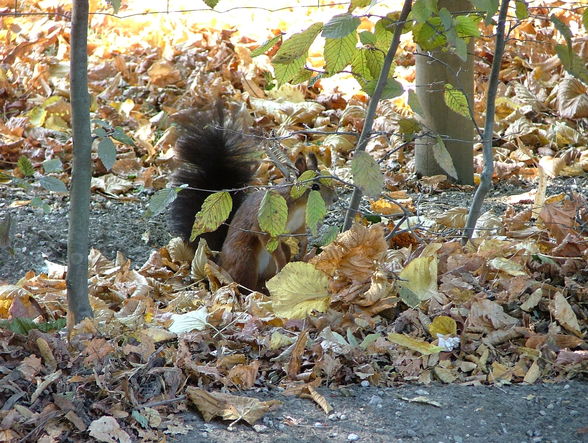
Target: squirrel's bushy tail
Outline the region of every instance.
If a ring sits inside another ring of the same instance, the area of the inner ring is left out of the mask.
[[[189,239],[195,215],[201,208],[203,202],[212,192],[244,187],[250,184],[254,174],[256,162],[251,158],[255,148],[248,137],[244,133],[243,110],[225,110],[223,102],[217,101],[210,111],[197,111],[184,115],[179,119],[181,134],[176,144],[175,155],[179,164],[172,177],[173,186],[187,184],[189,188],[181,191],[171,206],[170,227],[173,233],[187,240]],[[246,196],[244,191],[235,191],[230,193],[233,199],[233,209],[228,221],[215,232],[203,234],[210,248],[214,250],[221,250],[227,231],[227,226],[236,210]]]

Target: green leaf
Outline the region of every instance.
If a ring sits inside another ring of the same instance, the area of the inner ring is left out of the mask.
[[[108,137],[108,134],[104,127],[99,127],[95,129],[94,132],[95,137],[100,138],[104,138]]]
[[[499,0],[471,0],[471,3],[479,10],[486,13],[485,22],[486,24],[490,24],[499,7]]]
[[[362,88],[366,86],[369,81],[374,79],[374,78],[370,70],[367,58],[367,54],[372,50],[368,48],[362,48],[357,51],[352,62],[352,71],[355,78],[362,87]]]
[[[375,47],[384,52],[387,52],[391,44],[393,37],[393,33],[389,28],[394,24],[393,20],[387,17],[384,17],[377,21],[374,30],[376,38]]]
[[[351,0],[350,4],[349,9],[350,12],[356,8],[362,8],[367,6],[370,5],[371,1],[372,0]]]
[[[296,61],[302,57],[306,58],[306,56],[311,45],[324,25],[320,22],[312,24],[309,28],[299,33],[296,33],[286,40],[284,42],[273,58],[272,63],[274,64],[287,64]]]
[[[468,103],[467,99],[463,92],[459,90],[454,88],[451,84],[445,84],[444,101],[448,108],[457,113],[463,116],[468,119],[471,119]]]
[[[319,191],[317,190],[312,190],[309,194],[306,207],[306,212],[305,217],[307,226],[310,230],[313,235],[318,235],[318,225],[324,218],[327,212],[326,205]]]
[[[121,6],[121,0],[107,0],[108,3],[112,6],[114,14],[118,14],[119,11]]]
[[[365,55],[367,66],[371,74],[372,79],[377,80],[383,67],[385,57],[384,53],[376,49],[372,49],[366,51]],[[394,72],[394,66],[391,66],[390,72]]]
[[[443,32],[441,25],[441,21],[439,17],[433,17],[425,23],[415,25],[413,29],[413,34],[415,42],[425,50],[431,50],[436,48],[445,44],[447,40]]]
[[[437,143],[433,147],[433,155],[437,163],[448,175],[457,180],[458,176],[452,159],[441,137],[437,136]]]
[[[585,8],[582,14],[582,21],[585,31],[587,31],[588,33],[588,8]]]
[[[379,196],[382,191],[384,182],[383,175],[379,166],[371,155],[363,151],[356,152],[352,160],[351,168],[354,184],[360,187],[363,193],[372,198]]]
[[[570,29],[565,23],[560,20],[554,15],[552,14],[550,17],[550,19],[554,25],[556,29],[560,32],[566,41],[568,47],[571,48],[572,46],[572,33]]]
[[[345,67],[351,63],[357,50],[356,46],[357,42],[357,36],[354,32],[344,37],[336,39],[327,38],[325,41],[324,54],[326,65],[326,70],[331,74],[332,74],[342,71]]]
[[[393,78],[388,78],[385,85],[382,93],[381,100],[394,98],[399,96],[404,93],[404,89],[401,83],[400,83]],[[362,89],[371,97],[374,93],[377,82],[377,80],[375,79],[367,83],[367,85]]]
[[[324,246],[325,246],[334,241],[340,232],[340,227],[338,226],[329,226],[326,230],[322,236],[319,241],[319,245]]]
[[[454,27],[454,24],[452,15],[447,8],[441,8],[439,11],[439,16],[441,20],[441,22],[446,32]]]
[[[570,74],[588,84],[588,70],[587,70],[583,59],[569,48],[564,45],[556,45],[556,52],[563,66]]]
[[[67,189],[65,185],[62,181],[55,177],[47,176],[42,176],[39,180],[39,184],[45,189],[52,192],[58,192],[67,193]]]
[[[412,140],[416,137],[414,136],[421,131],[421,126],[417,119],[413,118],[403,118],[398,119],[398,125],[399,131],[403,136],[403,140]]]
[[[312,184],[312,180],[317,176],[317,172],[313,170],[306,170],[298,177],[297,182],[291,187],[290,194],[293,199],[298,199],[309,189]]]
[[[282,85],[291,81],[296,77],[300,77],[300,72],[305,70],[303,68],[305,64],[306,59],[306,55],[302,55],[299,59],[293,61],[286,64],[276,63],[274,62],[273,64],[275,75],[278,85]]]
[[[51,210],[51,209],[47,202],[46,202],[39,197],[34,197],[31,201],[30,205],[34,208],[38,208],[42,209],[45,214],[47,214],[52,211]]]
[[[526,1],[519,0],[515,0],[515,12],[517,19],[522,20],[523,20],[529,17],[528,4],[527,6]]]
[[[453,45],[454,46],[456,55],[463,61],[466,61],[468,56],[467,44],[465,40],[463,38],[457,37],[454,42]]]
[[[206,5],[213,9],[216,7],[219,2],[219,0],[203,0]]]
[[[288,207],[285,199],[278,193],[271,191],[267,191],[262,199],[258,213],[258,221],[261,230],[270,234],[270,236],[274,237],[285,233],[286,226],[288,218]]]
[[[216,230],[221,224],[227,220],[231,212],[233,204],[232,199],[229,193],[225,191],[220,191],[210,195],[205,199],[199,212],[196,214],[190,237],[190,241],[193,242],[200,235],[206,232],[211,232]]]
[[[419,23],[423,23],[427,21],[433,14],[437,12],[437,0],[416,0],[413,5],[409,17],[415,20]]]
[[[111,135],[114,139],[124,144],[131,146],[135,146],[135,144],[132,138],[125,133],[123,128],[117,127],[116,127]]]
[[[4,320],[0,321],[0,328],[9,330],[17,334],[26,335],[30,331],[35,329],[46,332],[63,329],[66,325],[66,318],[60,318],[53,321],[41,323],[36,323],[33,319],[21,317],[8,320]]]
[[[156,192],[150,199],[146,210],[144,215],[148,218],[152,217],[164,211],[176,198],[181,188],[165,188]]]
[[[24,156],[20,156],[17,162],[17,164],[18,168],[25,177],[30,177],[34,175],[34,169],[31,162],[28,158]]]
[[[63,166],[61,161],[58,157],[53,159],[47,160],[42,163],[43,169],[45,173],[53,173],[60,172],[63,170]]]
[[[360,24],[360,19],[348,13],[336,15],[329,20],[330,21],[324,25],[321,36],[328,39],[338,39],[346,36],[354,32]]]
[[[482,34],[479,29],[479,22],[481,21],[481,17],[474,15],[460,15],[455,18],[454,24],[456,31],[460,37],[478,37]]]
[[[360,41],[362,45],[375,45],[376,43],[376,38],[375,34],[369,31],[363,31],[363,32],[358,33]]]
[[[270,49],[274,47],[276,43],[282,39],[282,35],[280,34],[271,39],[270,39],[265,42],[260,46],[252,51],[251,52],[250,54],[252,58],[256,57],[266,52]]]
[[[271,253],[275,251],[278,247],[280,245],[280,241],[278,237],[271,237],[266,244],[266,250]]]
[[[415,91],[414,90],[410,90],[409,92],[408,103],[413,112],[420,116],[420,117],[424,118],[424,112],[421,105],[417,95]]]
[[[114,144],[112,140],[108,137],[100,140],[98,144],[98,157],[101,161],[107,171],[110,171],[116,161],[116,149]]]

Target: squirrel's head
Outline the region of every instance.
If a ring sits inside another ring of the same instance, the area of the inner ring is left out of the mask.
[[[308,189],[311,190],[319,191],[327,207],[331,206],[338,198],[333,185],[332,179],[322,176],[318,166],[318,162],[316,156],[312,153],[305,156],[299,155],[295,162],[295,166],[298,171],[298,179],[304,181],[305,175],[312,180],[311,184]],[[311,170],[314,174],[306,172]]]

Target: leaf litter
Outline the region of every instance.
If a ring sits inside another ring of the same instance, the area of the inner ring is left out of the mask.
[[[587,373],[588,205],[586,193],[569,190],[546,198],[545,191],[556,177],[586,177],[588,153],[580,119],[586,116],[586,87],[566,74],[542,41],[541,24],[532,20],[514,31],[522,42],[509,47],[501,76],[503,91],[497,103],[497,131],[502,137],[496,152],[496,183],[538,183],[536,192],[511,197],[502,215],[486,213],[473,240],[463,247],[453,235],[465,224],[464,207],[426,216],[402,218],[419,204],[410,196],[419,192],[431,196],[453,187],[444,176],[411,180],[411,153],[403,149],[388,157],[385,149],[400,137],[374,137],[367,148],[385,170],[383,199],[371,201],[371,210],[382,215],[382,222],[371,225],[360,219],[307,263],[293,263],[268,286],[272,294],[244,293],[201,247],[193,258],[177,239],[155,251],[138,270],[121,254],[111,261],[95,249],[90,252],[89,293],[96,318],[58,332],[67,316],[65,267],[54,264],[44,273],[27,272],[17,283],[0,285],[0,365],[2,375],[0,440],[86,433],[100,441],[154,439],[161,433],[178,434],[187,432],[177,415],[191,401],[207,421],[216,417],[253,424],[279,401],[259,402],[240,391],[280,387],[286,394],[309,398],[328,414],[331,407],[315,388],[362,383],[386,387],[401,383],[507,384],[565,380]],[[175,131],[164,117],[222,94],[249,104],[259,129],[277,128],[284,133],[308,128],[362,130],[366,96],[304,88],[264,93],[263,59],[251,59],[248,52],[258,44],[232,30],[201,28],[182,22],[161,21],[170,36],[162,41],[139,22],[127,21],[122,28],[105,15],[99,25],[117,38],[91,34],[90,91],[99,98],[94,115],[133,135],[136,146],[117,144],[117,158],[110,173],[95,155],[93,191],[115,199],[135,198],[130,191],[142,187],[160,190],[166,186]],[[16,178],[23,178],[14,166],[25,155],[37,171],[46,159],[59,158],[66,166],[71,163],[70,112],[66,96],[51,92],[67,88],[68,23],[54,18],[40,24],[26,18],[4,17],[13,38],[2,50],[1,85],[11,116],[1,124],[0,165]],[[294,134],[281,140],[291,153],[312,151],[341,177],[350,177],[349,153],[355,142],[346,135],[316,135],[303,144]],[[395,128],[407,111],[400,99],[381,104],[377,126]],[[36,184],[13,207],[32,205],[30,195],[54,198]],[[481,60],[493,51],[489,41],[481,40],[475,49]],[[274,177],[277,172],[266,164],[259,172],[260,183]],[[483,110],[483,91],[476,91],[476,112]],[[68,183],[67,167],[50,175]],[[21,99],[24,85],[30,85],[30,99]],[[438,405],[424,397],[402,399]],[[485,75],[489,67],[481,62],[476,75]]]

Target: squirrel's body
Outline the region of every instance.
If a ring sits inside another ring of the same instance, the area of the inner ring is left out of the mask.
[[[219,101],[212,112],[195,112],[180,121],[183,132],[176,145],[176,158],[181,162],[173,177],[174,185],[188,184],[188,188],[181,191],[172,205],[171,222],[172,231],[186,240],[189,239],[196,214],[207,196],[217,191],[244,188],[252,182],[257,162],[251,160],[254,147],[243,131],[242,111],[224,111],[223,106]],[[266,281],[278,272],[291,258],[290,246],[281,241],[276,250],[270,253],[265,249],[270,236],[262,232],[258,224],[258,211],[265,191],[246,192],[238,190],[232,191],[233,209],[226,224],[215,231],[201,235],[213,250],[221,251],[218,261],[219,265],[228,272],[235,281],[252,290],[261,290]],[[309,191],[295,200],[290,194],[290,186],[277,188],[278,193],[285,198],[288,206],[287,233],[302,235],[305,231],[305,208]],[[334,191],[320,189],[328,205],[334,200]],[[316,165],[307,165],[305,159],[300,159],[296,165],[300,172],[311,167],[316,169]]]

